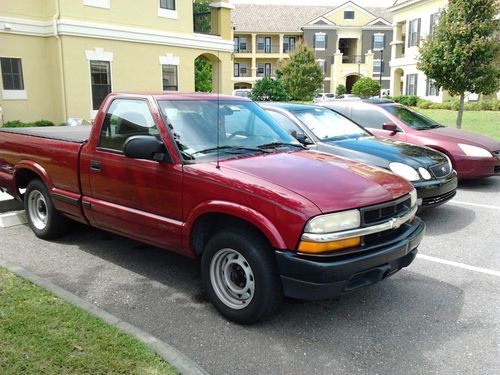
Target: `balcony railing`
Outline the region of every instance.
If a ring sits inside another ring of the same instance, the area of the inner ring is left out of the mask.
[[[244,72],[235,72],[232,74],[236,73],[238,74],[233,76],[235,77],[249,77],[251,76],[249,72],[248,71]]]
[[[364,63],[364,55],[343,55],[342,58],[342,63],[349,64],[353,64]]]
[[[270,45],[259,48],[259,46],[257,46],[257,53],[279,53],[280,49],[279,45]]]
[[[211,7],[207,4],[193,3],[193,25],[194,33],[209,34],[214,34],[212,28],[211,19],[212,21],[211,14]]]
[[[269,70],[268,70],[262,73],[257,72],[257,77],[274,77],[275,75],[275,70],[273,69]]]
[[[236,53],[252,53],[251,47],[249,46],[246,48],[239,48],[235,46],[234,51]]]

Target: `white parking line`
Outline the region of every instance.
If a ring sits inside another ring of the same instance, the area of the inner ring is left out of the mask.
[[[462,205],[467,205],[472,206],[485,208],[494,209],[500,210],[500,206],[496,206],[490,205],[473,203],[460,201],[453,200],[448,203]]]
[[[422,254],[417,254],[417,257],[426,260],[434,262],[448,265],[469,270],[495,276],[500,277],[500,271],[497,271],[479,267],[472,266],[465,264],[457,262],[442,259]]]

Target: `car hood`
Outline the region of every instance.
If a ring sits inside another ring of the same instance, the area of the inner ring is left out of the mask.
[[[268,183],[279,186],[300,195],[316,205],[323,212],[331,212],[366,206],[395,199],[407,193],[412,189],[412,185],[402,178],[380,168],[319,152],[303,150],[291,152],[278,152],[265,155],[226,160],[220,162],[221,169],[227,169],[253,176]],[[267,187],[272,189],[272,185]]]
[[[445,126],[437,128],[424,130],[422,131],[428,134],[426,135],[432,134],[433,136],[437,136],[444,140],[453,141],[457,143],[462,143],[469,144],[485,148],[490,151],[496,151],[500,150],[500,141],[494,139],[490,137],[460,129]]]
[[[342,155],[343,156],[387,168],[390,162],[397,162],[406,164],[415,168],[422,167],[428,167],[432,165],[439,164],[447,161],[446,157],[441,153],[432,149],[411,144],[406,142],[396,141],[380,137],[363,137],[363,138],[340,140],[332,143],[338,146],[353,151],[352,156],[348,154]],[[362,159],[358,159],[360,153],[364,154]],[[374,157],[373,162],[370,161],[370,157]]]

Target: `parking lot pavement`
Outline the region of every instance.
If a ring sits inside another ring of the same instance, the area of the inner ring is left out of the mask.
[[[202,291],[199,270],[196,262],[105,232],[80,226],[63,239],[53,242],[38,240],[25,225],[0,230],[0,257],[20,265],[158,337],[190,356],[208,371],[215,374],[294,373],[334,374],[339,373],[382,374],[500,374],[500,276],[494,274],[500,272],[500,178],[496,177],[484,181],[462,183],[455,199],[447,205],[421,213],[429,228],[420,248],[420,253],[433,258],[417,258],[411,266],[379,284],[336,300],[330,300],[311,303],[287,300],[281,310],[272,320],[249,327],[232,324],[220,317],[207,301]],[[456,262],[459,266],[440,263],[434,259]],[[490,275],[480,270],[494,271]]]

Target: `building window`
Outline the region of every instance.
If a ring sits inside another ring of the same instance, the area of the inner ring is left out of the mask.
[[[375,73],[379,73],[384,72],[384,64],[382,60],[378,59],[375,59],[373,63],[373,72]]]
[[[176,7],[175,0],[160,0],[160,8],[163,9],[172,10],[176,10]]]
[[[326,64],[324,59],[319,59],[317,60],[316,60],[318,64],[319,65],[321,70],[324,75],[326,74]]]
[[[239,77],[240,73],[240,64],[238,63],[234,63],[233,68],[233,76],[235,77]]]
[[[162,81],[163,91],[178,91],[178,72],[177,65],[162,65]]]
[[[239,40],[239,51],[241,51],[245,52],[247,49],[247,44],[246,37],[240,37]]]
[[[234,37],[233,40],[234,48],[234,52],[239,52],[239,37]]]
[[[3,84],[3,90],[24,90],[24,86],[22,70],[22,63],[20,58],[1,58],[1,68]]]
[[[286,53],[293,51],[294,51],[295,47],[295,41],[296,41],[295,37],[285,37],[283,43],[283,52]]]
[[[344,19],[354,19],[354,11],[350,10],[348,11],[344,11]]]
[[[440,13],[435,13],[430,15],[430,26],[429,35],[431,38],[437,25],[439,20]]]
[[[326,44],[327,40],[326,35],[325,33],[315,33],[314,38],[314,46],[315,50],[325,50],[326,48]]]
[[[239,70],[240,75],[244,77],[247,76],[247,69],[245,65],[240,65]]]
[[[272,75],[272,67],[271,63],[265,63],[265,76],[267,77],[271,77]]]
[[[260,36],[258,37],[257,38],[257,48],[259,51],[263,51],[264,49],[264,37]]]
[[[90,61],[91,82],[92,100],[92,106],[93,110],[98,110],[102,102],[108,94],[112,91],[111,80],[110,61],[94,61]]]
[[[438,96],[439,94],[439,90],[437,87],[436,88],[435,81],[429,78],[427,80],[426,96]]]
[[[378,33],[380,34],[374,34],[373,37],[373,50],[379,50],[384,49],[385,45],[385,41],[384,34],[382,34]]]
[[[417,95],[417,74],[408,74],[406,77],[406,95]]]
[[[416,19],[409,22],[409,30],[408,47],[418,46],[420,41],[420,18]]]

